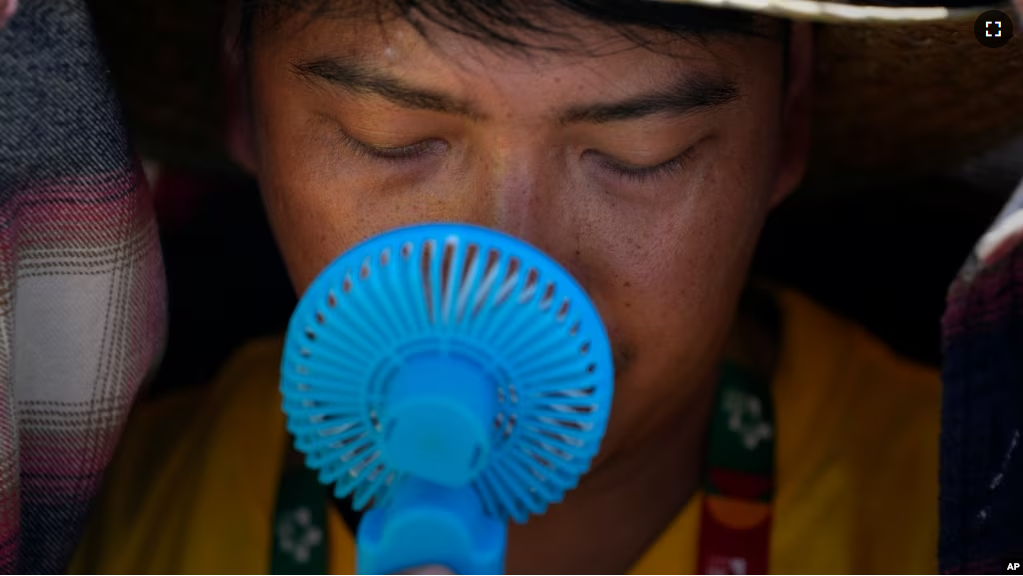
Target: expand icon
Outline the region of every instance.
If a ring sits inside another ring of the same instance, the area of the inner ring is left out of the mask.
[[[1011,18],[1005,13],[998,10],[990,10],[981,14],[975,22],[974,30],[976,38],[983,46],[991,48],[998,48],[1004,46],[1013,37],[1013,24]]]

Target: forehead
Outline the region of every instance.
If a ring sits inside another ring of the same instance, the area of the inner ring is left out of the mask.
[[[430,78],[433,84],[460,84],[468,91],[500,76],[507,82],[546,79],[554,83],[571,82],[626,84],[652,87],[677,80],[680,71],[698,78],[740,79],[752,71],[763,77],[764,71],[781,72],[777,65],[778,35],[771,32],[769,21],[759,26],[756,33],[715,32],[703,34],[683,34],[635,26],[602,24],[565,10],[550,13],[541,31],[498,24],[496,28],[475,28],[472,22],[428,19],[417,13],[395,16],[356,10],[298,11],[272,20],[272,25],[261,25],[255,52],[260,62],[272,61],[293,68],[304,62],[331,60],[363,63],[373,68],[389,70],[406,77]]]
[[[554,38],[566,39],[572,35],[564,26],[610,27],[629,33],[641,30],[696,35],[717,35],[738,34],[772,37],[788,27],[786,21],[754,12],[730,9],[718,9],[672,1],[656,0],[575,0],[568,2],[557,0],[489,0],[483,4],[475,0],[448,0],[438,3],[415,0],[227,0],[236,6],[240,3],[242,18],[247,28],[255,21],[274,26],[300,15],[307,21],[328,18],[352,22],[385,21],[401,17],[423,31],[422,24],[429,22],[490,43],[523,47],[537,40],[545,47],[552,47]]]

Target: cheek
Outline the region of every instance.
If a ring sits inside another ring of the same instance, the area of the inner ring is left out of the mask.
[[[622,376],[630,376],[631,368],[650,374],[689,363],[694,359],[706,356],[727,331],[732,309],[744,282],[748,264],[760,222],[744,209],[729,210],[727,218],[724,209],[716,214],[707,206],[698,217],[683,217],[675,235],[652,235],[640,239],[646,243],[633,250],[632,258],[621,256],[615,280],[595,289],[601,296],[610,330],[621,344]],[[656,381],[643,384],[657,386]]]
[[[388,230],[413,223],[432,219],[411,214],[397,205],[392,209],[368,209],[347,195],[333,193],[333,187],[297,181],[290,183],[262,184],[269,219],[296,292],[301,295],[323,268],[345,251],[361,241]]]
[[[392,182],[381,182],[379,177],[355,170],[346,170],[345,161],[336,154],[337,142],[329,141],[319,130],[306,134],[287,126],[276,126],[276,120],[268,118],[263,126],[259,180],[269,219],[296,291],[301,294],[318,273],[337,256],[360,241],[390,229],[418,222],[443,219],[453,211],[429,194],[417,195],[413,186]],[[397,189],[418,198],[415,203],[396,199]]]
[[[336,247],[352,243],[353,217],[345,218],[345,225],[339,225],[333,216],[339,212],[357,217],[358,211],[320,190],[311,170],[303,169],[303,161],[287,157],[280,147],[263,148],[261,155],[260,185],[268,217],[282,255],[297,293],[301,295],[320,270],[336,256]]]
[[[677,318],[676,324],[690,322],[698,325],[729,303],[744,281],[749,262],[768,210],[773,167],[766,158],[770,157],[768,140],[716,150],[713,162],[709,162],[695,183],[686,190],[682,201],[632,216],[623,208],[615,212],[621,219],[619,225],[598,227],[591,237],[594,242],[576,264],[591,281],[592,286],[615,312],[615,322],[647,326],[651,331]]]
[[[743,161],[748,151],[739,150],[723,156],[688,200],[677,208],[650,218],[632,234],[621,235],[599,249],[607,258],[603,266],[605,274],[592,278],[591,287],[613,340],[618,376],[609,450],[678,415],[678,411],[706,392],[707,378],[715,366],[730,327],[736,303],[744,285],[749,264],[767,209],[769,164],[765,161]]]

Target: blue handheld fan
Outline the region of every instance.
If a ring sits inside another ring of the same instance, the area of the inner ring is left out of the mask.
[[[357,530],[358,573],[391,573],[418,565],[442,564],[461,574],[503,573],[507,521],[524,522],[530,514],[539,514],[574,487],[596,453],[605,430],[614,390],[610,343],[594,305],[573,278],[551,258],[521,240],[484,228],[459,224],[425,224],[391,231],[359,244],[329,265],[307,290],[292,317],[286,339],[281,386],[288,430],[323,484],[334,484],[337,498],[353,495],[355,509],[371,506]]]

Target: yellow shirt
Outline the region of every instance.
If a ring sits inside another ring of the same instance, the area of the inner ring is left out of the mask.
[[[772,383],[775,404],[777,489],[770,553],[771,573],[936,573],[940,380],[936,371],[901,359],[857,326],[831,314],[795,293],[782,291],[777,294],[783,325],[778,364]],[[267,339],[248,344],[232,357],[211,387],[184,392],[141,408],[132,416],[91,522],[72,565],[72,573],[267,573],[271,556],[271,530],[278,483],[287,440],[278,390],[281,339]],[[637,563],[632,572],[658,574],[692,573],[695,567],[700,498],[696,496]],[[354,542],[334,507],[328,507],[328,562],[332,573],[349,574],[354,568]]]

